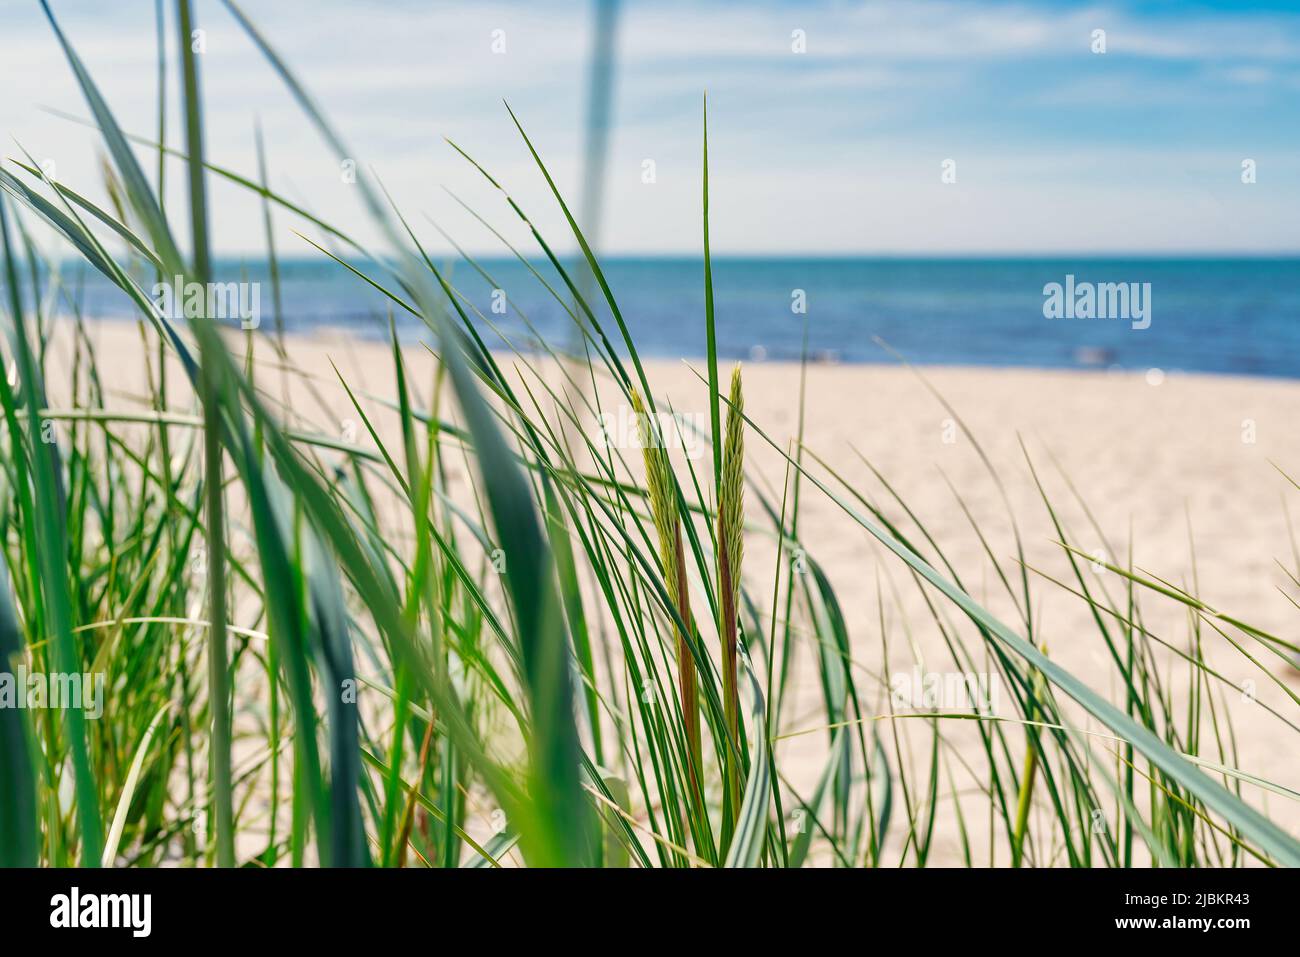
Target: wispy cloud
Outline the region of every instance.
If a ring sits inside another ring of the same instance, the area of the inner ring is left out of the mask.
[[[1294,102],[1300,83],[1300,16],[1275,5],[1252,10],[1249,4],[1103,4],[915,2],[707,3],[633,1],[621,5],[604,238],[614,252],[688,252],[698,248],[700,100],[709,90],[714,187],[713,242],[727,251],[1010,251],[1060,249],[1296,249],[1300,242],[1290,214],[1300,199]],[[591,20],[588,5],[572,3],[348,3],[341,0],[291,0],[246,6],[405,209],[425,210],[476,252],[493,248],[492,239],[438,187],[448,185],[527,248],[528,237],[494,193],[441,139],[453,137],[506,182],[541,228],[563,245],[566,229],[500,103],[509,99],[566,191],[577,192]],[[356,197],[272,73],[218,4],[199,3],[201,25],[209,32],[203,62],[213,160],[243,171],[253,170],[252,124],[259,117],[266,130],[274,185],[362,237],[370,235]],[[94,133],[41,111],[47,105],[84,114],[79,94],[35,5],[0,0],[6,30],[0,37],[0,128],[39,157],[55,160],[59,176],[93,193],[97,175]],[[111,9],[56,2],[54,8],[126,126],[152,135],[156,105],[152,0],[122,0]],[[219,185],[215,237],[223,251],[258,251],[254,198]],[[1258,163],[1258,183],[1243,187],[1236,172],[1246,156]],[[957,183],[940,182],[940,162],[955,159]],[[285,220],[281,240],[289,252],[304,249]],[[1093,30],[1105,30],[1106,54],[1091,52]],[[792,32],[803,31],[807,53],[792,52]],[[655,183],[641,181],[647,159],[655,162]],[[493,52],[493,36],[504,37],[505,53]]]

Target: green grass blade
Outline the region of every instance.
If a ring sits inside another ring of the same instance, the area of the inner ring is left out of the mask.
[[[37,782],[25,712],[18,708],[0,707],[0,807],[0,867],[36,867],[39,859],[40,841],[37,808]],[[12,674],[13,664],[23,659],[23,641],[14,604],[7,562],[0,551],[0,673]]]

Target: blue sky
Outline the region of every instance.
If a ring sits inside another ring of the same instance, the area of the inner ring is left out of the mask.
[[[1300,243],[1300,8],[1295,3],[701,2],[621,2],[603,236],[608,252],[689,254],[700,249],[700,104],[709,94],[713,242],[720,253],[1011,254],[1025,252],[1292,252]],[[568,231],[501,103],[508,99],[569,197],[578,200],[592,7],[586,2],[475,3],[246,0],[243,6],[297,71],[367,166],[374,168],[433,249],[448,249],[424,213],[477,253],[501,248],[442,188],[454,191],[512,239],[532,247],[498,195],[442,141],[452,137],[491,170],[561,249]],[[254,171],[253,118],[265,126],[273,186],[348,230],[370,237],[357,196],[273,75],[218,2],[197,0],[199,24],[208,32],[202,62],[212,160],[245,172]],[[20,155],[15,140],[77,189],[102,196],[93,134],[43,110],[52,107],[84,115],[84,106],[35,1],[0,0],[0,79],[6,91],[0,109],[7,155]],[[152,0],[90,4],[52,1],[53,9],[128,130],[153,133],[156,98]],[[215,242],[225,254],[256,253],[261,245],[258,206],[238,190],[216,187]],[[282,215],[277,239],[286,254],[307,250]],[[1241,184],[1242,160],[1256,161],[1257,183]],[[1105,30],[1106,53],[1091,52],[1093,30]],[[942,163],[955,160],[956,183],[941,182]],[[645,160],[655,163],[655,183],[641,181]],[[796,29],[806,37],[806,53],[791,51]]]

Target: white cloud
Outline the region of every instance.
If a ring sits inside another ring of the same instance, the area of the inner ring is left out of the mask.
[[[715,244],[720,251],[1006,251],[1081,248],[1297,247],[1289,219],[1300,185],[1279,157],[1296,136],[1280,113],[1241,118],[1247,108],[1278,89],[1295,90],[1300,72],[1300,20],[1276,16],[1144,18],[1117,5],[1065,9],[1021,3],[892,2],[757,5],[629,2],[620,23],[604,237],[613,251],[694,251],[699,243],[700,96],[709,89]],[[507,185],[547,236],[564,249],[568,231],[500,102],[509,99],[568,197],[577,200],[591,18],[586,4],[364,4],[319,0],[245,5],[328,113],[416,221],[427,210],[475,252],[495,248],[477,223],[440,190],[446,183],[528,250],[530,239],[492,188],[441,140],[450,135]],[[248,174],[255,169],[252,124],[259,116],[266,131],[273,185],[364,241],[374,238],[356,196],[275,75],[218,4],[201,5],[209,45],[202,61],[211,159]],[[81,96],[37,7],[26,3],[0,3],[7,30],[0,37],[0,130],[56,164],[61,179],[99,196],[96,134],[40,111],[47,104],[85,115]],[[122,0],[109,11],[55,3],[61,21],[126,128],[151,135],[156,125],[152,0]],[[257,254],[262,241],[257,200],[243,191],[215,183],[214,234],[220,250]],[[1265,158],[1259,185],[1223,196],[1236,229],[1224,229],[1196,194],[1217,195],[1220,171],[1257,152]],[[1192,143],[1147,134],[1139,121],[1142,109],[1183,110]],[[938,159],[959,156],[960,184],[946,192],[938,181]],[[1086,48],[1093,27],[1107,29],[1107,61]],[[282,215],[278,239],[283,253],[304,250]],[[659,166],[657,184],[640,183],[641,162],[651,156]],[[791,54],[790,32],[806,30],[808,54]],[[168,203],[183,205],[182,180],[174,166]],[[505,30],[507,54],[491,53],[494,29]],[[169,137],[180,142],[173,82]]]

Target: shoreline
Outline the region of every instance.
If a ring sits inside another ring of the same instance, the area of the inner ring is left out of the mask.
[[[1188,369],[1175,366],[1149,367],[1092,364],[1056,365],[1010,363],[1000,364],[934,362],[904,358],[900,360],[885,356],[879,359],[845,359],[838,356],[827,357],[809,354],[807,368],[916,369],[923,371],[938,370],[959,372],[1038,373],[1113,377],[1142,376],[1154,370],[1165,376],[1196,379],[1258,381],[1300,384],[1300,377],[1259,372]],[[324,321],[309,328],[285,329],[285,339],[304,344],[389,348],[389,341],[381,331],[374,335],[358,334],[354,327]],[[740,363],[745,366],[788,367],[798,370],[802,364],[798,358],[725,354],[719,352],[719,366]],[[708,361],[704,352],[676,356],[650,352],[637,352],[643,362],[659,364],[685,363],[702,364]],[[139,317],[110,315],[85,318],[88,330],[100,325],[136,327]],[[518,353],[502,347],[492,347],[495,356],[511,357],[521,354],[546,363],[551,357],[542,350],[522,350]],[[399,325],[399,344],[404,348],[419,347],[422,337],[404,338]],[[265,322],[254,331],[260,340],[274,336],[274,331]],[[244,335],[232,326],[227,331],[232,335]],[[619,351],[619,358],[627,360],[627,355]],[[69,321],[63,315],[57,322]],[[422,336],[428,331],[420,327]]]

